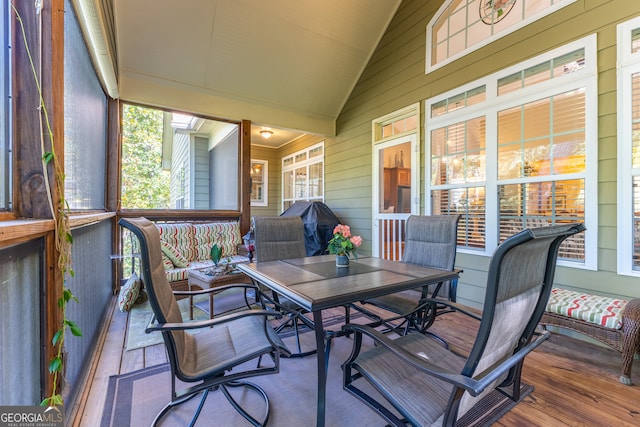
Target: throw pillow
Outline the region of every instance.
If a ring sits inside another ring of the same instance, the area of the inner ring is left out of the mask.
[[[137,300],[140,288],[140,279],[134,272],[121,288],[119,296],[118,301],[119,308],[121,312],[125,312],[130,310],[132,306],[135,302]]]
[[[170,270],[174,269],[174,265],[172,261],[163,253],[162,254],[162,260],[165,270]]]
[[[176,248],[165,242],[161,242],[161,249],[164,254],[168,257],[175,267],[180,268],[184,268],[188,267],[188,261]]]

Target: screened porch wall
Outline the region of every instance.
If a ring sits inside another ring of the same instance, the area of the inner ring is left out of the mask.
[[[36,405],[40,403],[42,375],[41,368],[41,349],[42,322],[41,317],[43,244],[41,238],[30,242],[0,249],[0,406],[9,405]]]
[[[101,327],[105,310],[110,306],[109,302],[112,295],[112,271],[111,250],[112,228],[111,221],[104,221],[99,223],[72,230],[73,239],[72,256],[72,264],[76,276],[67,278],[66,285],[78,299],[79,303],[69,302],[66,317],[75,322],[82,331],[83,337],[76,337],[68,332],[65,337],[65,350],[67,354],[65,380],[67,384],[65,391],[67,401],[74,401],[84,368],[96,344],[98,334]]]

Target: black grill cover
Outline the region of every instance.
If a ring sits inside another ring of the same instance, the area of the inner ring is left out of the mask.
[[[321,255],[326,253],[329,240],[333,237],[333,229],[341,222],[328,206],[321,202],[316,201],[310,202],[302,201],[298,201],[280,215],[283,216],[297,216],[301,217],[305,230],[305,243],[307,256]]]

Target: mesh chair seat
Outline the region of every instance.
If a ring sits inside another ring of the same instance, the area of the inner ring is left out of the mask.
[[[255,317],[244,317],[234,321],[233,325],[223,324],[196,334],[185,333],[185,358],[179,367],[178,376],[182,379],[195,379],[210,375],[216,372],[223,372],[247,361],[257,358],[272,348],[272,344],[266,336],[262,328],[262,319]],[[286,347],[278,335],[271,328],[267,328],[268,337],[284,352]],[[215,347],[215,352],[210,351]]]
[[[398,358],[382,347],[377,347],[369,351],[360,354],[354,362],[354,367],[364,374],[369,381],[396,407],[402,408],[402,415],[416,425],[431,425],[441,418],[448,403],[453,385],[426,375],[416,375],[416,368],[410,365],[398,362]],[[444,348],[439,341],[429,335],[415,334],[409,334],[396,339],[397,343],[409,352],[418,355],[428,355],[429,361],[447,371],[461,371],[465,363],[465,359]]]
[[[365,303],[374,305],[385,310],[397,313],[411,313],[415,308],[422,295],[421,290],[411,289],[405,291],[374,298],[367,299]]]

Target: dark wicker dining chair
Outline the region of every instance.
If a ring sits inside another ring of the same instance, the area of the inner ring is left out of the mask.
[[[291,217],[255,216],[253,221],[257,262],[262,262],[306,257],[306,250],[304,238],[304,226],[301,218],[297,216]],[[313,340],[313,348],[303,348],[300,336],[300,328],[302,324],[313,331],[314,323],[304,315],[307,311],[291,301],[272,292],[263,286],[257,284],[261,289],[262,300],[285,316],[286,320],[275,328],[278,333],[289,327],[293,328],[296,340],[297,352],[291,352],[289,357],[303,357],[316,353],[315,342]]]
[[[443,215],[421,216],[411,215],[406,222],[405,243],[402,262],[451,271],[454,267],[456,256],[458,223],[461,215]],[[383,322],[400,335],[404,335],[413,329],[424,333],[432,324],[436,316],[452,310],[446,306],[421,304],[428,298],[438,298],[455,302],[457,280],[440,283],[365,300],[353,307],[374,318],[379,319],[378,315],[367,309],[366,305],[370,304],[396,314],[400,319],[404,318],[400,324],[391,325],[388,321]]]
[[[121,218],[118,224],[130,230],[140,241],[142,274],[154,318],[145,332],[161,331],[171,366],[171,400],[154,419],[153,426],[173,407],[189,400],[202,392],[202,398],[190,424],[195,423],[210,391],[219,389],[236,410],[253,425],[266,425],[270,411],[268,396],[259,386],[243,380],[250,377],[279,373],[280,353],[288,351],[267,320],[267,316],[273,316],[274,312],[263,310],[246,310],[208,320],[184,323],[175,295],[203,294],[220,288],[191,292],[187,291],[173,292],[167,280],[162,262],[159,231],[154,223],[145,218]],[[264,402],[264,416],[258,421],[236,402],[226,389],[240,386],[256,392]],[[242,363],[254,360],[258,361],[267,354],[271,360],[266,366],[259,365],[254,369]],[[181,390],[176,390],[176,380],[194,384]],[[253,287],[247,283],[222,287]],[[187,330],[204,329],[197,334],[189,334]]]
[[[495,389],[518,403],[520,399],[520,376],[525,357],[551,335],[548,331],[535,330],[546,306],[552,287],[559,247],[566,238],[585,229],[581,223],[556,226],[525,230],[505,240],[494,252],[489,267],[484,305],[478,332],[469,355],[461,355],[443,347],[432,336],[423,334],[409,334],[393,340],[386,335],[368,326],[351,324],[343,327],[345,331],[354,333],[353,351],[343,366],[344,388],[372,408],[390,424],[396,426],[424,426],[431,425],[452,426],[470,410],[484,411],[481,399]],[[363,335],[372,336],[377,346],[361,352]],[[361,382],[374,387],[385,399],[386,403],[366,392]],[[391,406],[401,415],[399,417],[387,406]]]

